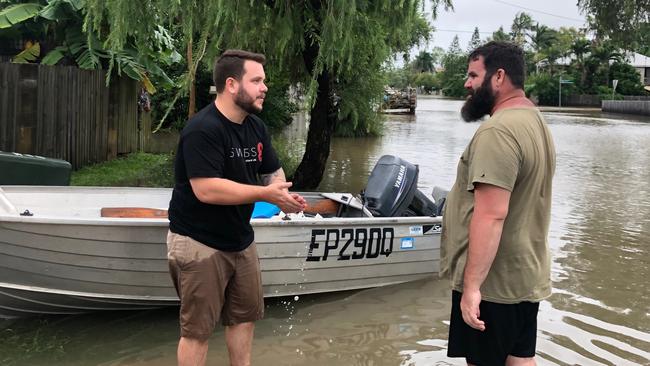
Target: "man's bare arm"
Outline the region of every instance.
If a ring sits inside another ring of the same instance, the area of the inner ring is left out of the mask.
[[[504,222],[508,212],[510,194],[508,190],[490,184],[477,184],[474,193],[474,209],[469,229],[469,246],[464,274],[463,287],[463,297],[461,301],[461,309],[463,317],[466,323],[475,329],[484,330],[485,326],[484,322],[478,319],[480,315],[479,306],[481,299],[480,288],[487,275],[496,255],[501,237]]]
[[[191,178],[190,182],[193,191],[196,197],[202,202],[211,204],[226,205],[234,205],[252,203],[261,200],[268,200],[268,196],[272,194],[270,187],[265,187],[254,185],[241,184],[224,178]]]
[[[264,186],[242,184],[223,178],[194,178],[190,180],[193,192],[200,201],[205,203],[223,205],[236,205],[240,204],[253,203],[257,201],[265,201],[273,203],[277,205],[285,212],[296,212],[304,210],[306,206],[306,201],[298,194],[289,192],[290,182],[286,182],[285,172],[281,168],[270,174],[262,175]]]
[[[279,168],[279,169],[272,173],[266,174],[262,174],[261,177],[263,185],[265,186],[278,182],[286,182],[286,177],[282,167]]]

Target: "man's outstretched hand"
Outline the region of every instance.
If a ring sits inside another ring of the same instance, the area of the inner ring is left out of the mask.
[[[266,186],[267,192],[267,197],[268,201],[275,204],[280,207],[281,210],[286,213],[294,213],[302,211],[306,208],[307,204],[305,198],[296,193],[292,193],[287,190],[292,186],[291,182],[276,182]]]

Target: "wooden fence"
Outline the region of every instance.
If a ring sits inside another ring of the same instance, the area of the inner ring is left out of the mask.
[[[568,95],[565,100],[563,97],[563,105],[568,106],[575,106],[600,107],[602,99],[599,95],[587,95],[584,94],[580,95]]]
[[[126,78],[113,78],[109,88],[105,83],[105,70],[81,70],[76,67],[0,63],[0,150],[39,155],[67,160],[77,169],[86,165],[109,160],[120,154],[133,152],[144,149],[142,133],[138,126],[138,97],[140,89],[136,81]]]

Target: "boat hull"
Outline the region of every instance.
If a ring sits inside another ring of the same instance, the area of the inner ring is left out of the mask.
[[[178,300],[168,272],[165,243],[168,226],[167,219],[105,219],[91,215],[90,203],[94,202],[97,210],[113,201],[110,194],[117,191],[104,188],[82,189],[58,187],[43,191],[41,199],[30,196],[27,188],[3,187],[7,199],[15,205],[18,212],[31,208],[34,216],[0,215],[0,316],[9,317],[47,313],[64,314],[94,311],[150,308],[177,304]],[[284,220],[252,219],[259,254],[265,296],[286,296],[383,286],[424,278],[438,272],[440,218],[430,217],[394,218],[341,218]],[[137,206],[160,207],[168,202],[170,190],[151,190],[125,189],[120,198]],[[55,204],[66,200],[81,207],[58,218],[41,202],[44,198]],[[150,195],[149,202],[143,201],[142,195]],[[124,202],[117,202],[115,206],[124,206]],[[73,212],[84,213],[77,218]]]

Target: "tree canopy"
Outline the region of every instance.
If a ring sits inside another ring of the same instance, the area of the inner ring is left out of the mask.
[[[621,0],[617,1],[603,0],[578,0],[578,6],[589,15],[589,19],[590,27],[597,32],[599,38],[607,37],[614,41],[620,47],[632,50],[644,51],[645,52],[650,51],[650,35],[648,34],[650,30],[650,0]]]
[[[305,154],[293,178],[295,188],[315,188],[321,180],[329,153],[330,139],[339,122],[352,127],[353,131],[367,129],[375,114],[372,106],[381,96],[383,82],[380,73],[383,63],[396,51],[406,52],[431,32],[422,12],[423,0],[388,1],[357,1],[353,3],[342,0],[283,0],[258,2],[221,0],[200,2],[184,0],[144,0],[137,2],[129,0],[88,0],[86,23],[88,29],[101,34],[105,32],[109,47],[119,49],[128,39],[143,48],[147,47],[153,30],[160,26],[173,31],[178,30],[186,47],[188,70],[187,85],[191,92],[195,73],[200,62],[206,55],[211,58],[227,48],[241,48],[264,53],[268,58],[267,67],[284,71],[291,81],[305,85],[310,108],[310,126]],[[451,7],[451,0],[430,1],[434,18],[439,6]]]
[[[483,43],[481,40],[479,31],[478,27],[475,27],[474,31],[468,44],[467,53],[471,52],[478,47]]]
[[[64,64],[75,65],[82,69],[107,69],[107,82],[113,74],[121,75],[125,74],[131,78],[141,81],[149,92],[154,93],[155,89],[148,76],[155,75],[165,81],[170,81],[158,65],[142,61],[147,59],[146,55],[138,54],[130,44],[126,44],[119,50],[110,50],[105,48],[102,39],[93,34],[84,34],[83,27],[85,4],[84,0],[32,0],[28,2],[16,0],[2,0],[3,6],[0,10],[0,41],[21,40],[12,44],[22,44],[23,49],[12,58],[12,62],[28,63],[39,63],[47,65]],[[158,32],[158,36],[150,44],[150,53],[156,53],[159,60],[164,60],[163,54],[168,51],[164,45],[168,38]],[[10,49],[5,51],[16,52]]]

